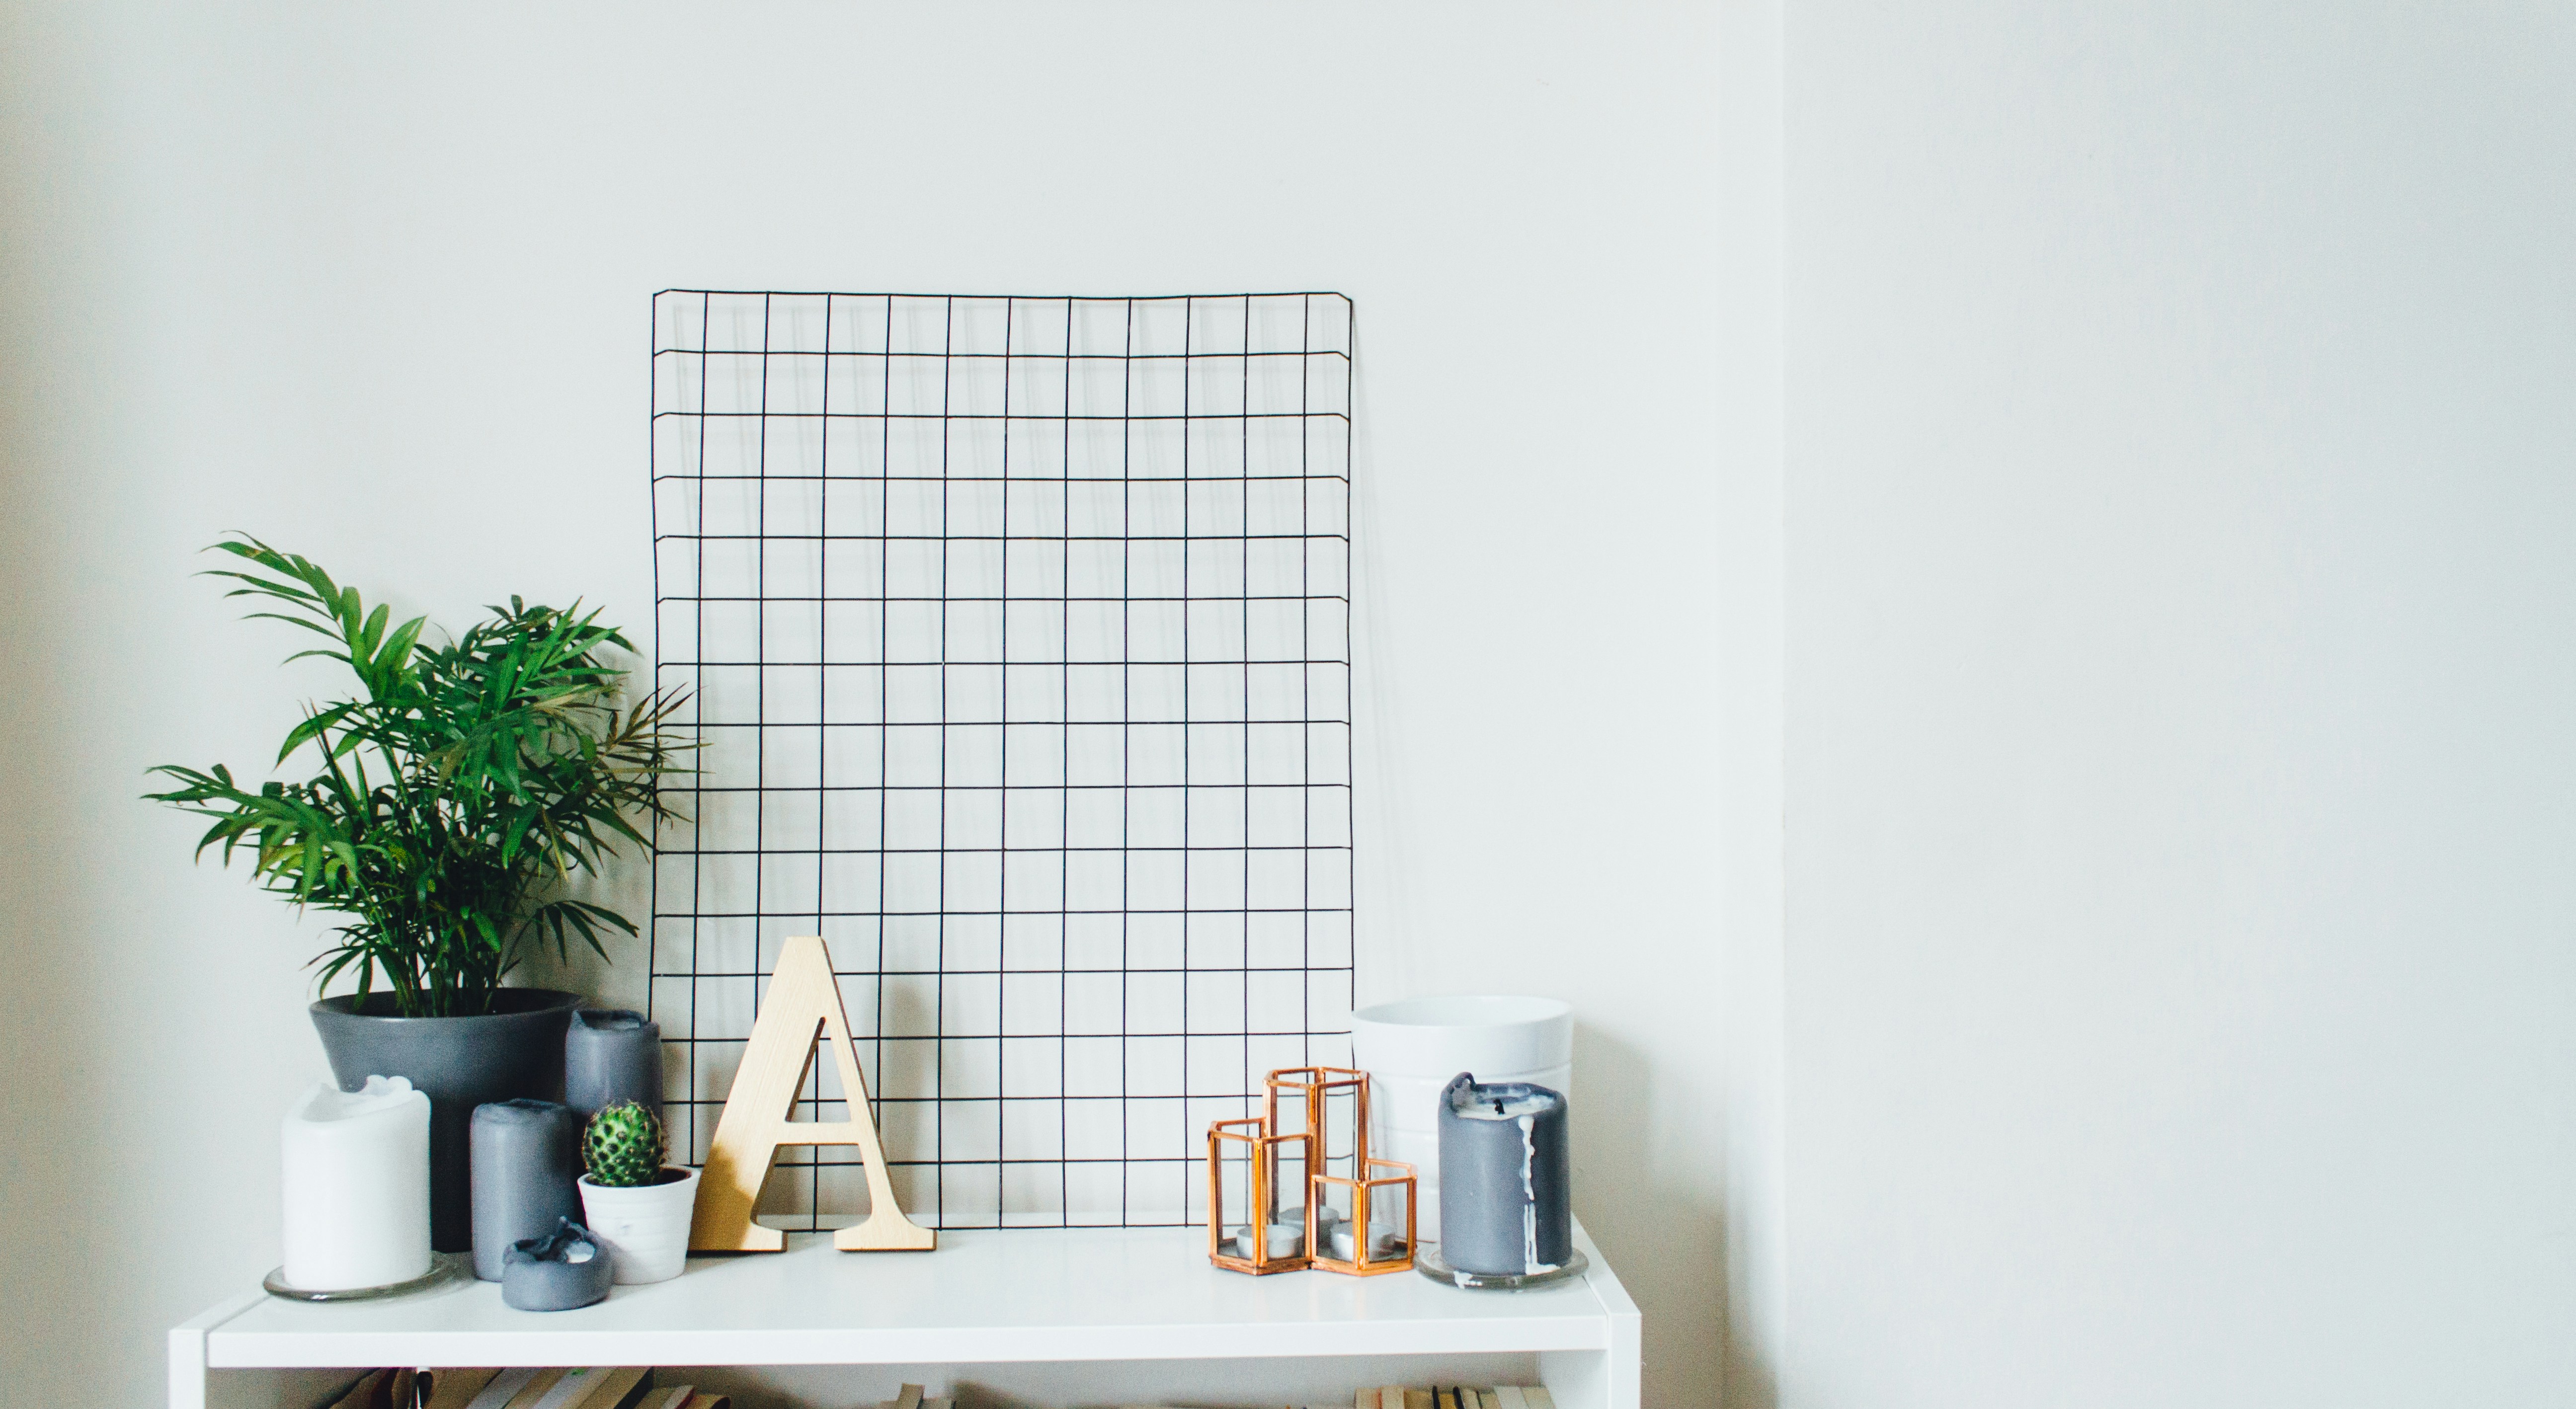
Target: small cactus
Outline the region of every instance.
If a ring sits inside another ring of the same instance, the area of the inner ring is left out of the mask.
[[[666,1153],[666,1137],[661,1121],[651,1110],[634,1101],[624,1101],[600,1110],[588,1123],[583,1138],[583,1159],[591,1178],[596,1184],[607,1187],[638,1187],[651,1184],[659,1177]]]

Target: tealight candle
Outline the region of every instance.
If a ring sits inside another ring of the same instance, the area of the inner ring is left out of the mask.
[[[1270,1259],[1293,1258],[1304,1253],[1304,1230],[1300,1225],[1292,1223],[1273,1223],[1268,1225],[1266,1253],[1257,1255],[1254,1250],[1253,1230],[1248,1225],[1234,1229],[1234,1240],[1237,1256],[1249,1259],[1260,1255]]]
[[[404,1079],[370,1076],[361,1091],[347,1092],[322,1082],[286,1116],[282,1124],[283,1276],[287,1285],[308,1290],[350,1290],[397,1284],[425,1275],[431,1267],[429,1208],[429,1098]]]
[[[1344,1222],[1343,1215],[1329,1204],[1322,1204],[1317,1207],[1315,1214],[1316,1227],[1319,1238],[1327,1237]]]
[[[1403,1253],[1401,1235],[1390,1229],[1376,1229],[1370,1239],[1369,1259],[1373,1261],[1398,1257]],[[1358,1242],[1352,1225],[1344,1224],[1331,1231],[1330,1240],[1333,1259],[1345,1262],[1357,1261]]]

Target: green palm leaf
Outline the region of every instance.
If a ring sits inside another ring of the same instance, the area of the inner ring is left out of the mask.
[[[286,900],[349,917],[314,964],[319,985],[353,976],[362,995],[384,987],[405,1015],[483,1012],[530,942],[550,940],[561,954],[577,939],[604,956],[603,932],[637,933],[635,924],[610,909],[541,892],[577,872],[594,874],[627,843],[650,850],[639,821],[674,817],[658,788],[693,747],[672,723],[683,699],[657,691],[621,709],[626,672],[600,653],[633,650],[622,633],[599,624],[599,611],[531,605],[516,597],[444,645],[423,641],[425,617],[399,623],[313,562],[240,534],[213,546],[247,565],[209,570],[266,609],[245,614],[323,634],[331,644],[296,653],[343,661],[363,693],[309,708],[283,739],[278,763],[312,750],[312,776],[245,789],[224,766],[153,768],[174,786],[148,796],[210,821],[196,851],[248,852],[255,881]]]

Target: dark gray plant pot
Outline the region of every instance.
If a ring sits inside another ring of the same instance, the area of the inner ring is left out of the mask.
[[[361,1012],[352,996],[325,998],[312,1004],[310,1013],[340,1087],[354,1092],[369,1075],[402,1076],[430,1097],[431,1231],[433,1248],[444,1253],[472,1250],[470,1139],[472,1112],[480,1104],[517,1098],[561,1099],[566,1029],[571,1011],[585,1000],[577,994],[541,989],[502,989],[496,994],[493,1013],[468,1017],[410,1018],[394,1016],[391,995],[374,994]]]

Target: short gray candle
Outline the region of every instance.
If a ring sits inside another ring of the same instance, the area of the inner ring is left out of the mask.
[[[586,1229],[566,1219],[547,1237],[518,1240],[507,1249],[502,1283],[504,1304],[516,1309],[541,1312],[573,1309],[599,1302],[609,1295],[613,1279],[613,1260]]]
[[[1437,1114],[1441,1179],[1441,1260],[1459,1271],[1483,1274],[1536,1274],[1558,1267],[1572,1259],[1568,1103],[1562,1093],[1526,1083],[1476,1084],[1471,1074],[1461,1073],[1444,1088]]]
[[[634,1011],[587,1009],[576,1011],[566,1033],[565,1068],[565,1100],[585,1121],[604,1107],[631,1100],[660,1115],[663,1099],[663,1064],[659,1026]]]
[[[578,1222],[583,1212],[577,1186],[581,1118],[566,1105],[527,1098],[478,1105],[471,1115],[470,1146],[473,1249],[476,1275],[483,1280],[501,1281],[506,1254],[515,1241],[549,1236],[567,1220]]]

